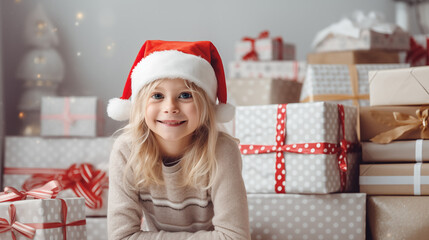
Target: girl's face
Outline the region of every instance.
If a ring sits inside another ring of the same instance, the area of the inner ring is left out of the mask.
[[[199,127],[199,115],[197,109],[196,104],[190,89],[185,84],[185,80],[177,78],[175,79],[166,79],[160,80],[160,82],[149,95],[149,99],[147,102],[145,116],[145,121],[150,130],[154,133],[157,139],[164,147],[168,147],[168,144],[175,144],[179,143],[184,146],[187,146],[190,142],[192,137],[192,133]]]

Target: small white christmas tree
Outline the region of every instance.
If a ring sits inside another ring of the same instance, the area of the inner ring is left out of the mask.
[[[46,15],[47,14],[39,4],[28,17],[25,26],[25,40],[30,49],[23,57],[18,68],[17,77],[22,83],[22,94],[18,105],[19,117],[22,121],[20,133],[24,135],[40,135],[40,116],[41,98],[45,96],[56,96],[57,89],[64,77],[64,66],[62,58],[54,47],[58,45],[58,37],[56,29]]]

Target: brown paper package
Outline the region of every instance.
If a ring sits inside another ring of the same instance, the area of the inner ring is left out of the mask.
[[[329,52],[311,53],[307,55],[308,64],[362,64],[387,63],[399,63],[399,57],[398,52],[394,51],[372,50],[357,50],[355,51],[335,51]]]
[[[373,240],[383,240],[387,239],[391,240],[396,239],[419,240],[425,240],[429,239],[429,197],[417,196],[410,197],[402,196],[373,196],[368,197],[367,208],[367,214],[370,232]]]
[[[360,181],[360,192],[366,193],[369,195],[406,195],[410,196],[414,195],[414,184],[372,184],[364,185],[362,178],[368,176],[407,176],[411,178],[414,176],[414,164],[399,164],[360,164]],[[421,169],[421,176],[429,176],[429,164],[422,164]],[[422,182],[420,190],[422,195],[429,195],[429,184],[423,184]]]
[[[359,107],[359,115],[360,141],[368,141],[372,138],[381,133],[385,132],[394,128],[394,126],[385,124],[376,120],[374,117],[372,112],[391,112],[393,117],[393,112],[398,112],[402,113],[409,114],[415,117],[416,111],[422,106],[380,106],[378,107],[373,106],[369,107]],[[411,139],[420,139],[420,130],[412,131],[405,134],[398,138],[397,140]]]
[[[370,142],[361,142],[362,150],[362,162],[369,163],[375,163],[412,162],[416,162],[416,140],[405,140],[403,141],[394,141],[390,143],[386,144],[381,144]],[[429,162],[429,140],[422,140],[422,162]]]

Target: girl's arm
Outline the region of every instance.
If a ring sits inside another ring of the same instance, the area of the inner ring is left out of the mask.
[[[214,209],[214,216],[212,220],[214,227],[214,231],[199,231],[194,233],[184,232],[167,232],[163,231],[155,232],[145,232],[140,229],[141,220],[143,212],[143,208],[139,200],[139,193],[123,187],[122,179],[126,158],[129,154],[129,150],[125,143],[116,142],[111,154],[109,172],[109,192],[108,215],[108,232],[110,240],[127,239],[157,239],[161,240],[166,239],[192,239],[199,240],[220,239],[241,240],[250,239],[248,216],[248,210],[246,193],[241,175],[241,156],[237,144],[228,138],[222,137],[219,142],[217,154],[218,164],[219,169],[211,193]]]

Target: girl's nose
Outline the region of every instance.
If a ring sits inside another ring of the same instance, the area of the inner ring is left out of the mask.
[[[179,113],[179,109],[176,101],[174,100],[176,99],[165,99],[164,110],[165,113],[172,113],[176,114]]]

